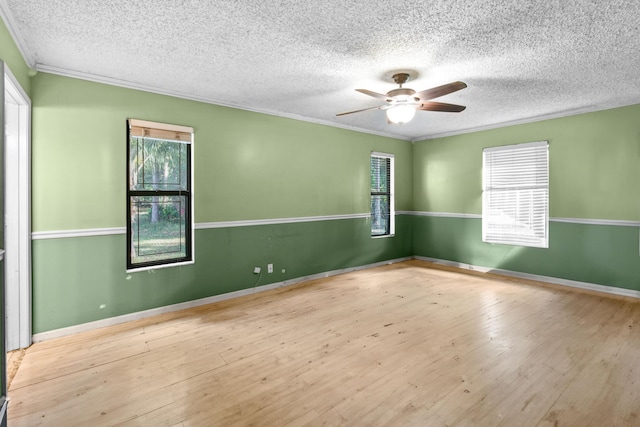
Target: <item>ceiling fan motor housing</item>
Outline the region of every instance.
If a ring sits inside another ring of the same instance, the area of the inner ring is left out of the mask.
[[[394,98],[394,100],[404,102],[411,100],[412,95],[416,94],[415,90],[407,88],[403,88],[402,85],[408,81],[411,76],[407,73],[397,73],[392,76],[395,83],[401,87],[388,91],[386,95],[390,98]],[[419,100],[418,98],[414,98],[415,102]],[[391,99],[386,101],[391,102]]]
[[[408,97],[413,95],[416,93],[415,90],[407,88],[397,88],[387,92],[387,96],[391,98],[393,98],[397,96],[403,95]]]

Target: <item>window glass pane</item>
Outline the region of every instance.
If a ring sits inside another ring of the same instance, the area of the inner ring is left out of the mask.
[[[390,219],[389,200],[389,196],[383,195],[371,195],[371,234],[375,236],[389,234]]]
[[[187,228],[186,212],[188,208],[186,196],[131,196],[131,225],[132,229],[130,247],[132,263],[140,263],[170,259],[183,258],[187,256],[187,244],[186,240]]]
[[[371,192],[388,192],[389,190],[388,184],[389,184],[388,174],[389,166],[390,159],[377,157],[371,157]]]
[[[130,181],[130,190],[179,190],[188,191],[187,168],[187,156],[188,144],[165,140],[157,139],[136,137],[132,136],[130,143]]]

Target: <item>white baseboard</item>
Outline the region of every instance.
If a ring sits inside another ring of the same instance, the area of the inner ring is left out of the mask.
[[[303,282],[371,268],[396,263],[413,259],[413,257],[404,257],[360,266],[334,270],[284,281],[241,290],[195,300],[118,316],[39,333],[32,336],[32,341],[36,343],[88,331],[163,314],[222,301],[282,287],[289,286]]]
[[[553,277],[520,272],[508,270],[491,268],[479,266],[452,261],[426,257],[414,256],[415,259],[458,268],[485,273],[489,273],[519,278],[549,283],[564,286],[598,292],[615,295],[640,299],[640,291],[616,287],[558,278]]]
[[[552,277],[473,265],[452,261],[426,257],[415,256],[401,258],[379,262],[361,266],[334,270],[284,281],[195,300],[118,316],[72,326],[49,331],[32,335],[32,339],[34,343],[40,342],[88,331],[181,310],[204,305],[296,284],[303,282],[376,267],[415,259],[468,270],[501,275],[549,283],[564,286],[615,295],[640,299],[640,291]]]

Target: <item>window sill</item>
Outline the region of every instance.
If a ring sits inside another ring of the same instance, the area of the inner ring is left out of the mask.
[[[395,234],[389,234],[387,235],[371,236],[372,239],[379,239],[390,238],[395,236]]]
[[[132,273],[146,271],[166,268],[182,266],[195,264],[195,263],[194,259],[190,261],[186,261],[175,263],[166,264],[158,265],[143,267],[128,269],[127,268],[126,273]]]

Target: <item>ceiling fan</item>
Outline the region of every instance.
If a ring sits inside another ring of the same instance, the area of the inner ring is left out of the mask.
[[[380,99],[385,100],[386,104],[368,108],[337,114],[336,116],[341,116],[375,109],[386,110],[387,118],[389,123],[401,124],[406,123],[412,120],[417,110],[448,112],[462,112],[466,106],[429,101],[436,98],[458,91],[467,87],[465,83],[458,81],[418,92],[412,89],[402,87],[408,80],[410,76],[409,73],[397,73],[392,76],[395,83],[401,86],[384,94],[382,94],[365,89],[355,89],[359,92]]]

